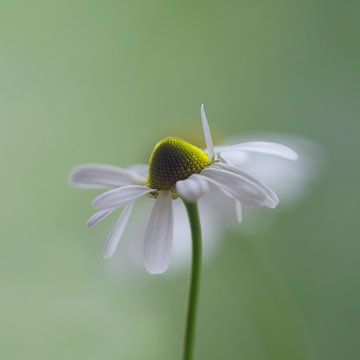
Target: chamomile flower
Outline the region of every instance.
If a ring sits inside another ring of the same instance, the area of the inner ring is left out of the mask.
[[[233,203],[233,208],[239,221],[242,219],[242,206],[275,208],[279,201],[275,192],[262,182],[241,168],[242,158],[252,153],[271,155],[290,160],[296,160],[298,156],[293,150],[282,144],[261,141],[255,142],[246,142],[230,146],[214,147],[203,104],[201,105],[201,117],[207,149],[203,150],[182,139],[174,137],[165,138],[156,145],[150,157],[149,165],[135,165],[127,169],[106,165],[88,164],[75,167],[70,174],[70,184],[76,187],[91,189],[106,188],[111,189],[93,199],[93,205],[96,211],[86,224],[90,227],[96,225],[117,209],[124,208],[107,238],[104,257],[109,258],[113,255],[129,220],[134,204],[139,198],[146,197],[152,199],[154,203],[145,233],[144,250],[144,264],[148,272],[152,274],[164,273],[169,265],[174,233],[174,223],[177,219],[173,216],[173,201],[179,197],[186,202],[196,202],[201,198],[215,192]],[[215,211],[222,212],[224,209],[217,207]]]

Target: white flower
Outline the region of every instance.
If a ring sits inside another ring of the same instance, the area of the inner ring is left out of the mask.
[[[262,182],[244,170],[241,165],[243,159],[249,154],[254,153],[271,155],[290,160],[296,160],[298,156],[294,151],[287,146],[271,142],[247,142],[224,147],[214,147],[203,104],[200,110],[207,149],[203,151],[187,142],[181,139],[172,137],[160,141],[155,147],[150,159],[150,165],[136,165],[128,169],[119,168],[115,166],[91,164],[79,166],[73,169],[70,175],[70,184],[76,187],[91,189],[104,188],[111,189],[93,199],[93,206],[97,210],[87,223],[89,227],[97,224],[118,208],[123,208],[122,212],[109,235],[105,247],[104,257],[109,258],[113,255],[129,220],[134,203],[140,198],[145,196],[151,198],[155,201],[145,233],[144,252],[144,263],[148,272],[152,274],[163,273],[169,266],[174,233],[174,225],[173,200],[179,197],[188,202],[195,202],[205,195],[216,195],[228,199],[233,202],[233,208],[240,223],[242,216],[242,206],[275,208],[279,201],[275,192]],[[224,210],[220,208],[214,208],[219,212]]]

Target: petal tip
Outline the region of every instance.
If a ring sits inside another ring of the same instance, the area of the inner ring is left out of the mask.
[[[76,181],[76,176],[79,170],[80,166],[74,166],[69,172],[67,178],[67,184],[72,187],[80,187],[80,186],[77,180]]]
[[[168,268],[169,264],[167,264],[161,267],[153,267],[152,265],[148,264],[145,263],[145,268],[148,274],[153,275],[159,275],[165,273]]]
[[[214,157],[214,149],[212,137],[205,111],[204,104],[201,104],[201,117],[204,135],[205,141],[209,156],[212,160]]]
[[[112,256],[113,254],[104,253],[102,257],[103,257],[104,260],[109,260]]]
[[[270,208],[272,209],[275,209],[279,204],[279,199],[275,200],[277,201],[273,201],[266,206]]]

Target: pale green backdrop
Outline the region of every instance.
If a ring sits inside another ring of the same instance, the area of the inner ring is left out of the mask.
[[[196,359],[257,360],[355,360],[360,358],[360,323],[359,140],[360,90],[359,1],[323,1],[319,0],[271,1],[36,1],[0,0],[0,158],[1,162],[0,325],[0,358],[6,360],[100,360],[139,360],[180,359],[188,273],[183,272],[156,277],[114,275],[101,257],[103,241],[111,225],[110,220],[91,231],[86,231],[82,225],[91,212],[90,201],[94,193],[69,188],[66,181],[69,168],[82,162],[104,162],[126,166],[132,163],[147,160],[154,143],[166,135],[191,135],[200,130],[199,105],[205,101],[209,117],[219,137],[250,132],[274,132],[296,134],[309,138],[321,146],[324,156],[320,176],[307,197],[290,211],[280,211],[272,227],[260,235],[252,236],[228,231],[223,245],[204,269]]]

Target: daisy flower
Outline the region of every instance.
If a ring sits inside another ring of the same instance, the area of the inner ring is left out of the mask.
[[[117,209],[123,208],[121,213],[107,239],[104,254],[104,258],[110,258],[114,253],[123,234],[131,214],[135,202],[144,196],[153,199],[154,203],[145,232],[144,251],[144,262],[146,270],[152,274],[164,273],[169,266],[174,233],[174,223],[177,219],[173,216],[173,200],[180,198],[186,203],[194,203],[206,194],[216,193],[233,202],[235,215],[241,222],[243,206],[275,208],[279,202],[277,195],[268,186],[245,170],[241,165],[247,154],[271,155],[290,160],[295,160],[299,157],[293,149],[279,143],[259,141],[242,143],[226,146],[214,147],[210,130],[203,105],[201,105],[201,116],[206,146],[205,151],[180,138],[170,137],[161,140],[155,147],[150,157],[149,165],[135,165],[127,169],[108,165],[88,164],[77,166],[72,170],[69,180],[72,186],[89,189],[106,188],[110,189],[95,198],[92,203],[96,211],[87,222],[88,227],[96,225]],[[223,210],[220,205],[216,210],[221,214]]]
[[[252,152],[237,152],[236,165],[270,187],[279,197],[282,211],[294,209],[297,203],[304,200],[308,195],[317,179],[321,168],[321,152],[317,145],[308,139],[293,135],[272,133],[257,133],[244,136],[234,135],[230,138],[220,139],[221,144],[231,144],[249,141],[253,139],[264,139],[284,144],[294,149],[300,157],[295,162],[281,157]],[[203,242],[203,255],[204,265],[208,264],[228,239],[225,235],[225,231],[229,229],[234,232],[251,236],[265,233],[282,213],[279,211],[259,211],[255,208],[243,208],[242,219],[247,218],[240,227],[236,213],[235,200],[229,197],[223,196],[223,192],[214,187],[197,201],[200,217]],[[143,273],[143,257],[144,237],[147,220],[154,202],[145,196],[135,207],[125,233],[120,242],[113,261],[109,263],[107,268],[113,277],[134,281],[144,280],[144,276],[139,276],[139,272]],[[187,212],[182,199],[179,198],[173,201],[174,230],[171,260],[171,265],[168,271],[170,275],[175,275],[179,272],[187,271],[191,257],[192,240]],[[202,140],[194,133],[192,143],[197,144]]]

